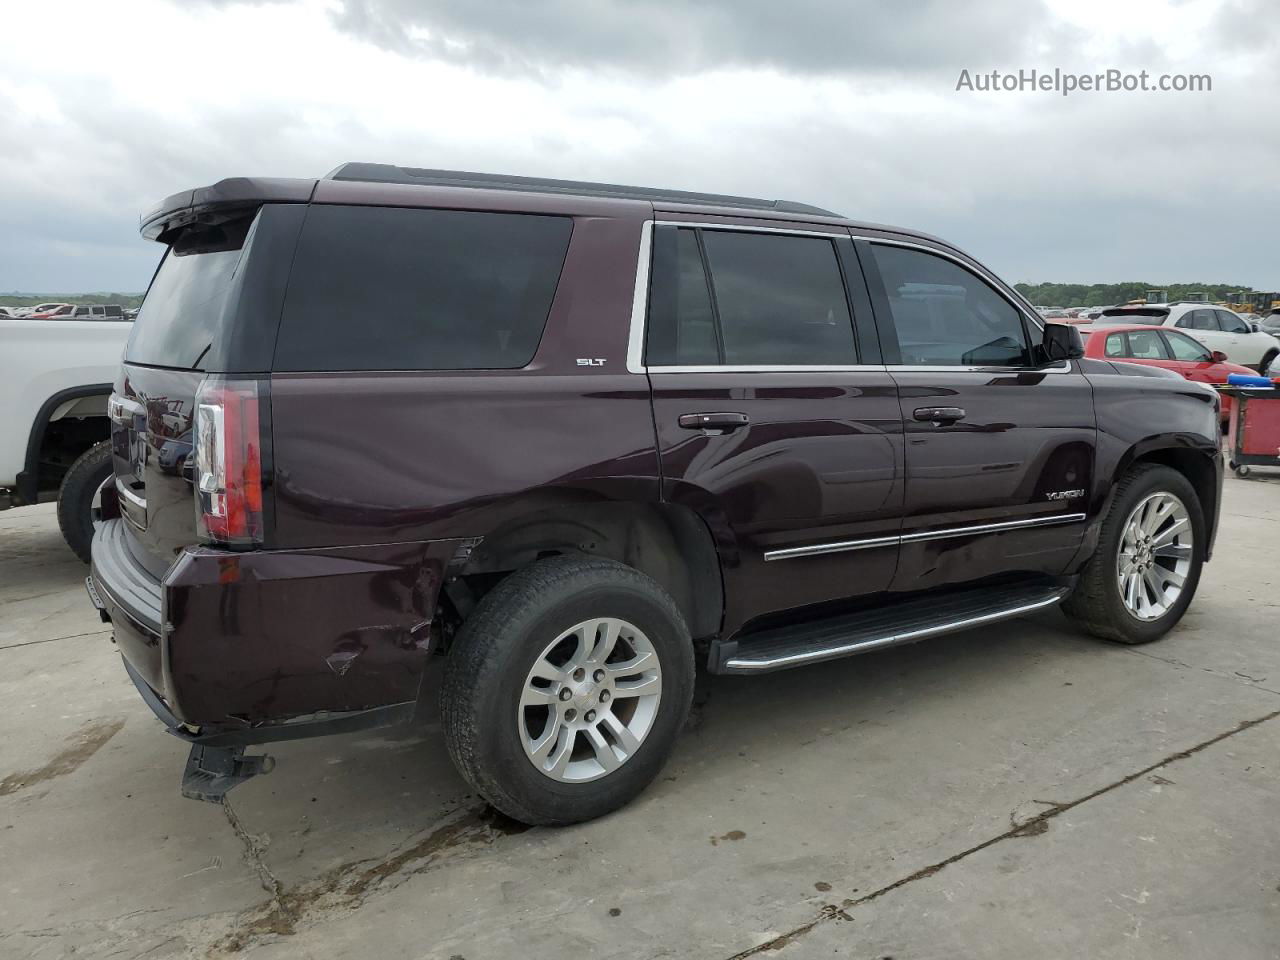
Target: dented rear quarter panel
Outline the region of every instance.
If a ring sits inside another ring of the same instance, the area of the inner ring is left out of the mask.
[[[164,692],[174,713],[190,723],[218,723],[305,714],[322,710],[342,711],[415,700],[431,643],[431,623],[440,586],[451,560],[464,543],[445,540],[428,543],[404,543],[311,550],[256,551],[238,554],[198,547],[186,549],[165,578]]]

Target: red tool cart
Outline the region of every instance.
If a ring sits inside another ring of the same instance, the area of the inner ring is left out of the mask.
[[[1229,465],[1239,477],[1246,477],[1253,466],[1280,468],[1280,386],[1267,389],[1227,386],[1219,389],[1234,398],[1228,433],[1229,453]]]

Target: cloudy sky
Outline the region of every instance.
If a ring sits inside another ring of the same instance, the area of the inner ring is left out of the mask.
[[[319,176],[347,159],[607,181],[805,200],[860,219],[909,225],[946,236],[1013,281],[1219,281],[1280,289],[1280,123],[1280,42],[1274,0],[872,0],[331,0],[120,0],[0,5],[0,291],[143,290],[161,250],[137,237],[137,214],[171,192],[235,175]],[[1212,75],[1212,92],[957,92],[959,73],[1032,69],[1090,74],[1110,69]]]

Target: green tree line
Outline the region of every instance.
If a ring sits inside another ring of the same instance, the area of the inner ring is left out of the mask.
[[[1233,302],[1237,293],[1254,293],[1253,288],[1237,284],[1204,283],[1164,284],[1144,282],[1126,282],[1111,284],[1018,283],[1014,286],[1035,305],[1063,307],[1088,306],[1107,306],[1145,297],[1148,290],[1157,289],[1166,291],[1169,300],[1193,299],[1192,294],[1207,294],[1210,302]]]

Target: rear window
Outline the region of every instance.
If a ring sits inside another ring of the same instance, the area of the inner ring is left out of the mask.
[[[522,367],[532,359],[542,335],[568,246],[573,221],[568,217],[460,211],[314,205],[308,211],[289,280],[273,368],[279,371],[505,369]]]
[[[126,351],[126,360],[131,363],[198,370],[227,321],[227,308],[242,255],[249,246],[257,218],[232,222],[198,231],[188,230],[170,247],[164,257],[135,320]]]

